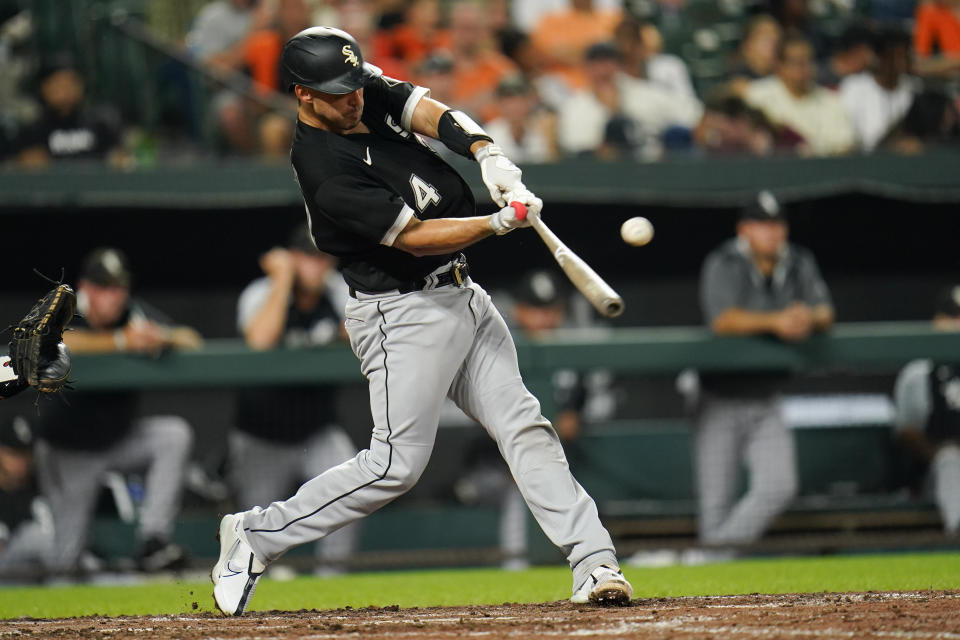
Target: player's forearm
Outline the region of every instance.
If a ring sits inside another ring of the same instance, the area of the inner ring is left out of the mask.
[[[489,215],[465,218],[443,218],[428,220],[412,219],[397,237],[392,246],[416,256],[441,255],[460,250],[493,234]]]
[[[939,55],[937,56],[918,57],[915,62],[917,73],[926,76],[950,76],[960,70],[960,56],[947,56]]]
[[[815,331],[826,331],[830,329],[834,322],[835,316],[833,308],[828,305],[819,305],[812,308],[812,315],[813,327]]]
[[[275,283],[270,292],[268,299],[244,330],[245,341],[250,348],[256,350],[263,350],[275,347],[282,338],[286,324],[292,285],[285,286],[281,283]]]
[[[740,308],[729,308],[724,311],[712,321],[711,328],[715,334],[731,336],[740,335],[751,335],[775,332],[777,312],[762,312],[752,311]]]
[[[87,353],[102,353],[120,351],[124,351],[124,337],[120,337],[123,333],[122,327],[114,331],[98,331],[82,329],[73,330],[64,335],[63,341],[74,354]]]

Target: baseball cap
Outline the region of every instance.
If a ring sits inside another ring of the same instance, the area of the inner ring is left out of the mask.
[[[960,317],[960,285],[956,285],[943,289],[937,299],[936,313],[951,316],[955,316]]]
[[[127,257],[121,250],[111,247],[101,247],[90,252],[83,261],[81,270],[80,277],[100,286],[114,286],[129,287],[132,278]]]
[[[615,43],[611,42],[599,42],[590,46],[586,51],[585,56],[585,60],[589,61],[600,60],[613,60],[620,61],[622,58],[621,54]]]
[[[44,58],[41,62],[39,67],[37,76],[41,81],[46,79],[51,75],[60,71],[68,70],[70,71],[79,72],[79,68],[76,58],[70,53],[66,51],[58,51]]]
[[[300,251],[309,254],[317,254],[321,253],[316,246],[307,224],[296,225],[288,237],[287,245],[287,249]]]
[[[786,223],[787,219],[786,211],[773,194],[773,193],[767,190],[762,190],[741,210],[739,218],[743,220],[774,221]]]
[[[520,74],[508,74],[501,79],[497,85],[496,92],[499,97],[526,95],[531,91],[531,84]]]
[[[562,281],[552,272],[544,270],[538,270],[526,274],[517,284],[513,293],[514,301],[538,307],[546,307],[563,302],[563,292]]]
[[[34,438],[32,429],[30,424],[26,418],[20,415],[15,415],[3,420],[0,424],[0,445],[11,449],[20,450],[28,450],[32,448]]]
[[[449,73],[453,71],[454,65],[454,60],[450,55],[443,51],[439,51],[431,54],[421,62],[416,71],[421,74]]]

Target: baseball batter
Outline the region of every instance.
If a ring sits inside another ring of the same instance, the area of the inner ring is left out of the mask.
[[[344,31],[314,26],[287,41],[280,61],[286,84],[300,101],[291,159],[305,202],[314,240],[320,249],[337,256],[351,295],[345,310],[345,327],[368,382],[374,427],[368,450],[304,484],[292,498],[224,517],[219,527],[220,556],[211,574],[217,608],[230,616],[244,613],[263,569],[289,549],[320,538],[372,512],[409,490],[417,481],[431,456],[443,398],[448,395],[465,413],[480,423],[497,443],[531,511],[549,538],[565,551],[573,573],[573,602],[625,605],[633,590],[620,572],[611,538],[600,522],[594,502],[571,475],[557,435],[520,378],[515,347],[504,322],[485,291],[469,277],[462,249],[493,234],[501,235],[530,223],[517,217],[509,202],[523,202],[531,215],[539,215],[543,203],[522,184],[520,171],[471,118],[429,98],[429,90],[383,76],[376,67],[365,63],[356,41]],[[477,216],[471,191],[459,174],[420,141],[419,134],[435,138],[455,152],[478,161],[485,184],[502,210],[488,216]]]

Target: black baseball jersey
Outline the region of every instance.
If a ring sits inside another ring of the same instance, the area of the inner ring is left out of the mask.
[[[929,438],[935,442],[941,442],[947,440],[960,440],[960,367],[947,364],[935,364],[928,377],[931,401],[931,410],[926,427],[926,432]]]
[[[291,151],[291,161],[307,207],[313,235],[318,248],[340,258],[340,269],[347,283],[358,290],[371,292],[390,290],[420,279],[451,259],[450,255],[417,257],[389,246],[413,216],[423,219],[476,216],[476,205],[469,187],[458,173],[410,131],[413,111],[420,99],[429,93],[427,89],[377,74],[364,85],[364,109],[362,121],[371,131],[367,134],[339,135],[298,122]]]
[[[281,387],[265,386],[240,389],[236,397],[236,426],[240,430],[263,439],[287,443],[301,442],[321,429],[336,421],[336,385],[294,385]],[[290,300],[283,341],[286,347],[299,347],[328,344],[340,338],[341,316],[327,294],[313,309],[302,311]],[[240,298],[238,325],[241,331],[265,303],[270,291],[269,278],[261,278],[247,286]]]

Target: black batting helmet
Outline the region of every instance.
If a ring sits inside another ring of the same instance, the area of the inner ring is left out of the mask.
[[[350,93],[362,87],[366,79],[374,74],[365,63],[357,41],[348,33],[339,29],[321,26],[308,28],[295,35],[285,44],[281,57],[281,67],[282,81],[287,90],[291,91],[295,85],[301,85],[325,93],[339,95]]]

